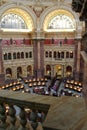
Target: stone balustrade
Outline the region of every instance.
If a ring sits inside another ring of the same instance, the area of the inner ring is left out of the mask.
[[[9,90],[0,90],[0,130],[83,130],[81,129],[87,130],[87,111],[85,102],[83,97],[77,97],[67,96],[57,97],[41,95],[25,93],[21,93],[20,91],[13,92],[15,91]],[[45,117],[44,121],[40,123],[39,119],[38,121],[37,119],[36,112],[38,112],[39,111],[45,113]],[[31,111],[30,113],[29,120],[27,120],[25,112],[25,108],[29,108]],[[20,107],[20,112],[18,115],[14,105],[18,106],[19,109]],[[7,113],[6,109],[6,105],[8,104],[9,108]]]
[[[35,98],[35,96],[33,95],[30,96],[29,94],[24,94],[26,93],[23,94],[19,92],[15,92],[7,90],[5,91],[6,90],[1,90],[0,93],[1,93],[0,96],[0,130],[34,130],[38,129],[39,130],[43,130],[42,126],[40,122],[38,122],[37,113],[35,112],[40,111],[46,113],[47,113],[48,109],[49,109],[49,105],[33,102],[32,103],[32,98]],[[30,110],[29,121],[28,118],[28,114],[25,109]]]

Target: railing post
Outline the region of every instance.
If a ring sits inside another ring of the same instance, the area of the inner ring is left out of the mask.
[[[36,112],[32,111],[30,114],[31,125],[33,129],[34,130],[36,130],[38,126],[37,117],[37,116]]]
[[[21,107],[21,111],[19,115],[20,119],[20,124],[21,124],[18,130],[27,130],[26,126],[27,122],[26,116],[25,113],[24,108]]]
[[[16,112],[15,107],[14,109],[13,105],[9,105],[9,107],[10,107],[8,111],[10,124],[8,128],[8,130],[16,130],[17,128],[15,125],[16,119],[16,115],[15,117]]]
[[[6,119],[6,109],[4,105],[2,104],[4,103],[0,103],[0,130],[6,130],[7,126]]]

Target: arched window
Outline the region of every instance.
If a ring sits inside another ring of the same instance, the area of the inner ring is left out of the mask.
[[[69,52],[66,52],[66,58],[69,58]]]
[[[13,59],[16,59],[16,53],[14,51],[13,55]]]
[[[73,58],[73,52],[71,50],[70,54],[70,58]]]
[[[66,76],[71,76],[72,74],[72,68],[69,64],[66,68]]]
[[[56,16],[52,19],[51,20],[49,23],[47,28],[50,29],[75,29],[75,26],[71,18],[68,16],[64,14],[60,14]]]
[[[28,58],[28,52],[25,53],[26,58]]]
[[[23,68],[19,67],[17,69],[17,77],[23,76],[22,75],[22,69]]]
[[[67,10],[62,9],[58,9],[56,10],[55,10],[49,13],[45,18],[43,26],[44,30],[44,31],[49,32],[74,32],[76,29],[76,23],[74,15],[69,11]]]
[[[29,54],[29,58],[32,58],[32,52],[30,50]]]
[[[4,56],[4,60],[7,60],[7,53],[5,53]]]
[[[51,76],[51,66],[50,65],[46,65],[46,74]]]
[[[12,59],[11,54],[12,53],[8,53],[8,58],[9,60]]]
[[[55,73],[58,77],[59,78],[63,76],[63,66],[59,64],[58,64],[54,66]]]
[[[64,52],[61,52],[61,58],[64,58]]]
[[[1,28],[15,29],[27,29],[26,23],[25,22],[20,16],[16,14],[10,13],[11,14],[4,15],[1,20]]]
[[[18,51],[17,55],[17,59],[20,59],[20,53]]]
[[[57,52],[56,54],[56,50],[55,52],[54,50],[53,57],[56,58]]]
[[[50,50],[49,55],[50,59],[52,56],[52,52]]]
[[[24,52],[21,52],[21,58],[24,58]]]
[[[45,57],[48,57],[48,51],[45,52]]]
[[[6,77],[11,78],[12,76],[12,72],[11,68],[7,68],[6,71]]]
[[[61,52],[58,52],[57,55],[58,58],[62,58],[60,56]]]

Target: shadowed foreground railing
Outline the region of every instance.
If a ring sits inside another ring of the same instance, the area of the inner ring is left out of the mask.
[[[39,103],[31,100],[34,99],[37,101],[37,98],[35,99],[36,96],[34,95],[27,94],[19,92],[15,92],[6,90],[1,90],[0,93],[0,130],[37,130],[35,129],[41,130],[43,129],[41,123],[39,122],[38,124],[37,118],[36,111],[40,111],[45,113],[45,115],[48,111],[49,107],[49,105],[47,105],[43,103],[43,104],[39,102]],[[32,110],[30,113],[29,118],[30,120],[31,121],[27,120],[26,115],[25,108],[28,108]],[[16,115],[16,110],[14,106],[16,106],[14,105],[18,106],[19,109],[20,107],[20,111],[19,115]],[[6,113],[7,109],[6,111],[6,106],[9,106],[8,113]]]
[[[15,92],[11,90],[0,90],[0,130],[44,130],[42,129],[47,130],[87,130],[87,110],[85,104],[84,98],[82,97],[77,97],[67,96],[57,97],[41,95],[25,93],[21,93],[20,91]],[[37,114],[38,112],[42,112],[45,113],[45,117],[43,121],[41,123],[37,118]],[[27,120],[27,118],[25,108],[29,108],[31,111],[29,115],[29,120]],[[17,105],[20,109],[20,113],[18,114],[17,114],[14,106]],[[9,107],[8,112],[7,114],[6,110],[6,107],[7,103]]]

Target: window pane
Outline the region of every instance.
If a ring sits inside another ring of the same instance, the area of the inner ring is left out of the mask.
[[[26,51],[26,58],[28,58],[28,53]]]
[[[52,19],[51,19],[50,23],[49,23],[47,28],[50,29],[75,29],[75,27],[74,23],[72,19],[66,15],[62,14],[60,14],[58,15]]]
[[[3,17],[2,16],[1,23],[1,28],[5,28],[14,29],[27,29],[26,23],[24,21],[21,17],[15,14],[11,14],[13,13],[9,14],[8,14]]]

